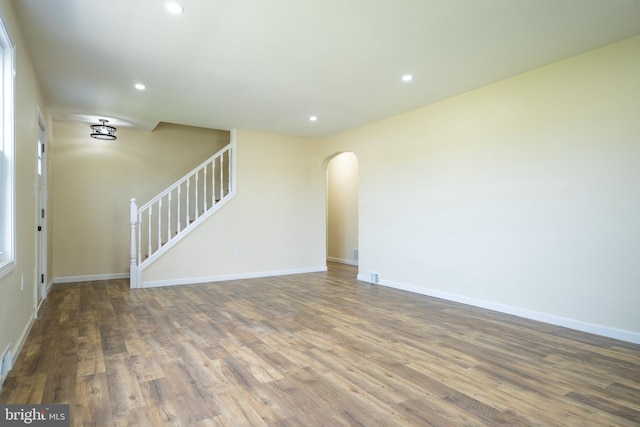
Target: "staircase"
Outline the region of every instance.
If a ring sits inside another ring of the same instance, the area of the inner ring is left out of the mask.
[[[142,279],[142,271],[214,213],[235,196],[235,159],[236,153],[235,132],[231,131],[231,143],[206,160],[183,177],[139,208],[135,198],[131,199],[130,213],[131,233],[130,276],[130,288],[139,288],[143,286]]]

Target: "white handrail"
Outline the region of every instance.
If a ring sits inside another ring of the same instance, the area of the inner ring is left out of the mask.
[[[205,166],[208,162],[212,162],[212,161],[220,156],[227,151],[231,151],[231,144],[229,144],[223,148],[206,160],[197,166],[178,181],[168,187],[152,199],[139,208],[139,212],[140,211],[144,210],[156,202],[163,197],[168,193],[175,189],[182,184],[192,177]]]
[[[235,139],[232,131],[232,142],[227,145],[142,206],[138,208],[135,199],[131,199],[130,219],[131,225],[130,288],[141,287],[141,274],[142,268],[183,237],[192,226],[201,222],[226,202],[235,193]],[[201,178],[203,185],[198,185]],[[147,253],[143,254],[143,247]]]

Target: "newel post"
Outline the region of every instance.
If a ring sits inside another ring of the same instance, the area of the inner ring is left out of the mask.
[[[130,260],[130,288],[134,289],[139,286],[138,281],[137,250],[136,243],[137,245],[137,237],[136,235],[138,218],[137,217],[137,211],[138,211],[136,199],[132,197],[130,207],[130,217],[131,237]]]

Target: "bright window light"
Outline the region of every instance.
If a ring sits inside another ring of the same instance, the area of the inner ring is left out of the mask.
[[[15,267],[16,238],[15,217],[15,187],[14,126],[14,77],[15,73],[14,54],[14,46],[0,17],[0,278],[6,274]]]

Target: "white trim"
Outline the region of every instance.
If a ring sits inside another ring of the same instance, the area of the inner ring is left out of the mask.
[[[4,263],[0,263],[0,278],[3,277],[16,268],[17,263],[16,263],[15,259],[11,259],[13,260],[8,260]]]
[[[109,274],[93,275],[77,276],[73,276],[57,277],[53,279],[53,284],[72,283],[90,281],[112,280],[117,279],[129,279],[129,273],[119,273],[117,274]]]
[[[159,258],[198,227],[202,223],[218,211],[235,197],[236,194],[230,192],[225,197],[204,213],[188,225],[189,230],[186,227],[174,237],[158,249],[150,256],[140,263],[137,268],[140,273],[155,262]],[[137,212],[141,212],[139,208]]]
[[[0,249],[2,256],[0,260],[0,278],[7,275],[17,266],[16,219],[16,174],[15,111],[16,107],[15,92],[16,59],[15,52],[15,45],[1,16],[0,19],[0,101],[2,105],[0,117],[0,152],[6,153],[0,157],[0,219],[0,239],[3,239]]]
[[[633,343],[640,344],[640,333],[632,331],[619,329],[590,323],[554,315],[488,301],[444,292],[386,280],[381,280],[379,284],[388,287],[407,291],[423,295],[482,308],[506,314],[514,315],[520,317],[593,334]],[[366,282],[371,283],[364,274],[358,274],[357,279]]]
[[[36,295],[36,299],[40,296],[40,301],[37,302],[38,308],[47,295],[47,290],[44,280],[48,280],[48,251],[49,247],[48,242],[49,217],[48,194],[48,164],[47,159],[49,154],[50,148],[48,141],[48,134],[45,120],[39,105],[37,107],[36,119],[38,131],[37,142],[37,153],[36,160],[40,166],[40,170],[36,172],[36,186],[35,190],[36,204],[36,226],[38,226],[40,231],[36,232],[35,250],[36,260],[36,280],[37,284]],[[44,211],[44,218],[41,216]],[[36,319],[38,311],[36,309]]]
[[[139,280],[140,276],[145,269],[152,264],[165,253],[194,230],[202,223],[218,211],[236,196],[236,172],[235,172],[237,161],[236,146],[236,130],[230,131],[230,143],[191,171],[145,204],[137,209],[136,219],[144,209],[146,209],[177,187],[189,177],[193,176],[199,170],[206,165],[210,163],[212,159],[219,157],[225,152],[229,152],[230,160],[229,192],[205,212],[193,221],[188,224],[174,237],[164,244],[143,260],[138,259],[136,280],[133,287],[142,287]],[[136,240],[138,246],[142,244]],[[140,224],[136,222],[138,228]]]
[[[11,344],[8,344],[4,351],[0,355],[0,390],[4,381],[8,377],[9,373],[12,368],[13,360],[13,356],[11,352],[12,350]],[[7,355],[11,356],[7,359],[4,359]]]
[[[18,344],[14,350],[13,355],[13,362],[15,362],[23,347],[25,343],[29,333],[30,332],[34,322],[34,316],[32,315],[23,330],[18,341]]]
[[[141,287],[145,288],[162,287],[166,286],[183,285],[196,284],[223,281],[268,277],[299,274],[319,272],[327,272],[327,266],[320,266],[318,267],[312,267],[287,270],[279,270],[263,272],[245,273],[212,276],[206,277],[199,277],[180,279],[175,279],[152,281],[143,281]]]
[[[33,325],[35,317],[33,312],[29,320],[23,329],[20,335],[16,346],[13,349],[10,343],[7,347],[12,349],[11,356],[9,363],[10,365],[5,373],[5,376],[0,378],[0,390],[2,385],[2,384],[7,377],[9,373],[13,368],[17,360],[24,345]]]
[[[231,163],[231,174],[229,177],[229,182],[231,183],[231,187],[229,192],[235,195],[237,191],[237,157],[237,130],[233,128],[230,132],[230,149],[232,150]]]
[[[344,259],[332,257],[327,257],[327,261],[333,262],[340,263],[353,266],[358,266],[358,261]]]

